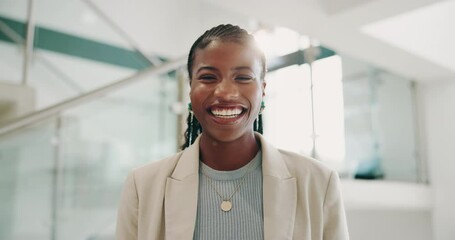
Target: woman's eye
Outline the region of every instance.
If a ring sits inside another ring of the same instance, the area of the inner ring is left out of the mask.
[[[216,76],[212,75],[201,75],[199,78],[199,79],[207,81],[211,81],[216,80]]]
[[[246,81],[251,80],[254,78],[250,76],[238,76],[234,79],[241,81]]]

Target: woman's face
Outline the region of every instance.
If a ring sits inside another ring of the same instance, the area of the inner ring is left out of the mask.
[[[231,142],[253,132],[253,124],[259,112],[266,84],[260,79],[261,73],[261,64],[259,55],[249,45],[232,42],[224,42],[217,40],[212,42],[204,49],[198,49],[195,54],[192,72],[191,87],[190,95],[193,111],[195,115],[202,127],[204,134],[216,141],[225,142]]]

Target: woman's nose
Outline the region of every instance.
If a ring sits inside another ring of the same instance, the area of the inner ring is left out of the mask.
[[[228,79],[223,79],[216,87],[214,95],[217,97],[222,98],[220,99],[228,100],[236,98],[239,96],[239,90],[237,85],[232,81]]]

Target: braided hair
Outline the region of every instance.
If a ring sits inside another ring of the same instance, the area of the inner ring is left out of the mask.
[[[266,59],[264,53],[259,49],[255,43],[254,36],[250,34],[245,30],[237,26],[229,24],[221,24],[208,30],[195,41],[192,46],[189,53],[187,64],[188,75],[191,83],[193,65],[196,51],[199,49],[204,49],[212,42],[216,40],[227,42],[232,42],[251,45],[257,52],[260,58],[262,69],[260,77],[261,81],[263,81],[266,73]],[[183,150],[193,144],[198,135],[203,132],[200,124],[192,112],[191,105],[189,105],[189,113],[187,119],[187,129],[184,134],[185,142],[181,147]],[[263,130],[262,116],[260,113],[253,125],[253,130],[262,134]],[[261,109],[265,108],[262,104]]]

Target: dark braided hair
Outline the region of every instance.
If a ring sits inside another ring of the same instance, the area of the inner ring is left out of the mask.
[[[264,53],[257,46],[253,35],[250,34],[245,30],[237,26],[229,24],[223,24],[208,30],[195,41],[190,49],[187,64],[188,75],[191,82],[192,76],[192,72],[193,64],[195,56],[195,52],[199,49],[203,49],[207,47],[212,41],[218,40],[226,42],[233,42],[241,44],[248,44],[252,46],[257,51],[260,58],[262,69],[260,77],[263,81],[265,76],[266,70],[266,59]]]
[[[262,69],[260,77],[261,81],[263,81],[266,73],[266,59],[264,53],[257,46],[253,36],[243,29],[238,26],[236,26],[229,24],[222,24],[208,30],[195,41],[192,46],[189,53],[187,64],[188,75],[191,83],[193,66],[196,51],[199,49],[204,49],[213,41],[217,40],[225,42],[233,42],[241,44],[246,44],[252,46],[258,54],[260,58]],[[200,124],[190,109],[187,119],[187,129],[184,134],[185,138],[185,142],[181,147],[183,150],[193,144],[198,135],[203,132]],[[263,132],[262,116],[260,113],[253,125],[253,130],[262,134]]]

